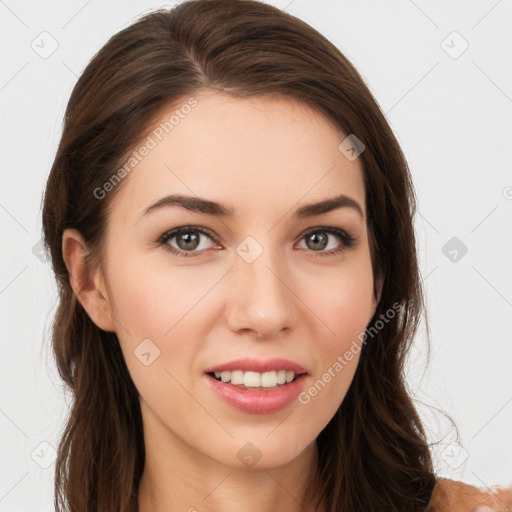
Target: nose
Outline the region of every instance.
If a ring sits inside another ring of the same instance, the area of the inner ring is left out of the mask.
[[[270,250],[265,249],[254,261],[250,262],[238,255],[235,259],[234,268],[230,273],[230,292],[228,322],[229,327],[235,332],[250,332],[258,337],[267,339],[277,337],[282,331],[294,329],[298,318],[297,303],[297,297],[294,293],[292,279],[290,272],[286,270],[285,262],[275,254],[270,254]]]

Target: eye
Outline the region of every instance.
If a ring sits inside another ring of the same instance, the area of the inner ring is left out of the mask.
[[[302,235],[301,240],[305,240],[306,248],[312,249],[312,253],[319,253],[313,255],[314,257],[319,256],[327,256],[339,253],[346,249],[354,247],[357,240],[341,229],[329,227],[318,227],[308,231]],[[329,245],[329,237],[336,238],[341,241],[341,245],[336,246],[336,244],[330,248],[332,250],[324,251]]]
[[[194,257],[199,255],[204,249],[208,248],[201,244],[201,237],[205,237],[211,240],[215,240],[212,234],[204,228],[191,226],[187,226],[183,227],[177,228],[163,234],[157,241],[158,244],[163,246],[164,249],[180,257]],[[170,243],[173,239],[176,239],[177,248]]]

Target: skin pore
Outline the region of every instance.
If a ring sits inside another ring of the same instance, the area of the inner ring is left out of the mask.
[[[139,491],[139,511],[234,512],[300,511],[299,501],[310,468],[317,464],[316,437],[335,414],[351,383],[359,358],[358,353],[306,404],[296,402],[274,414],[245,413],[224,402],[212,390],[204,369],[240,358],[287,358],[300,364],[307,370],[306,391],[346,352],[371,320],[378,302],[373,297],[373,278],[367,232],[363,171],[360,159],[350,161],[337,148],[345,136],[324,115],[286,97],[237,99],[210,90],[194,95],[198,103],[140,162],[123,181],[110,207],[102,264],[94,273],[86,272],[83,241],[77,230],[64,231],[63,252],[73,288],[90,317],[100,328],[117,334],[130,374],[140,394],[146,461]],[[172,194],[200,197],[232,207],[233,215],[224,217],[192,211],[174,204],[144,212],[161,199]],[[317,203],[344,194],[358,203],[363,213],[346,206],[309,217],[295,217],[295,211],[306,204]],[[249,442],[262,454],[255,466],[247,467],[236,455]],[[159,356],[146,366],[134,353],[144,339],[153,357],[158,346]],[[165,233],[185,225],[202,228],[205,233],[190,228],[160,244]],[[258,256],[249,263],[237,249],[249,237],[249,254]],[[339,229],[354,239],[352,247],[326,228]],[[168,120],[176,106],[163,111],[154,126]],[[168,251],[166,247],[190,255],[183,257]]]

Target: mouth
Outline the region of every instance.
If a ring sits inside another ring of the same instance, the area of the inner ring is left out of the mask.
[[[236,370],[234,371],[226,371],[206,372],[206,375],[219,382],[235,386],[236,388],[255,391],[268,391],[284,387],[294,382],[303,375],[307,375],[307,372],[297,373],[292,371],[282,370],[259,373],[259,372]]]

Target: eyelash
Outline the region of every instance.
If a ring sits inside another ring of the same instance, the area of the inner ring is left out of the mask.
[[[197,232],[206,236],[215,242],[219,243],[216,237],[209,230],[196,226],[185,226],[173,229],[163,234],[156,242],[157,246],[162,246],[167,251],[179,257],[187,258],[188,257],[197,257],[204,251],[199,251],[195,252],[179,250],[166,243],[166,242],[180,234],[186,232]],[[301,240],[309,235],[317,233],[327,233],[338,237],[342,244],[339,248],[323,252],[311,251],[314,257],[321,257],[334,255],[341,252],[346,249],[353,248],[357,240],[341,229],[330,227],[316,227],[305,232],[300,239]]]

